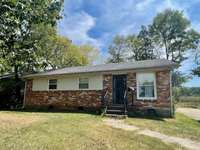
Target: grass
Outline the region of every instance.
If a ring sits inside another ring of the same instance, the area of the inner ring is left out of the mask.
[[[36,113],[26,112],[18,112],[2,111],[0,114],[0,144],[1,150],[8,150],[12,149],[17,150],[73,150],[81,149],[90,150],[116,150],[120,149],[133,150],[142,149],[149,150],[147,149],[161,150],[159,149],[165,150],[184,149],[178,145],[164,143],[157,139],[137,134],[137,131],[126,131],[118,129],[113,128],[104,124],[101,116],[94,115],[90,114],[72,113],[45,113],[40,112]],[[167,134],[171,134],[179,136],[187,136],[193,139],[198,139],[200,136],[200,126],[197,122],[186,117],[182,115],[178,114],[176,119],[168,119],[163,121],[157,120],[133,118],[128,118],[126,121],[131,124],[137,125],[142,128],[149,128],[153,130],[161,131]]]
[[[188,96],[182,96],[180,97],[178,102],[176,102],[176,107],[185,107],[196,108],[200,109],[200,97]]]
[[[160,119],[156,118],[155,119],[141,118],[129,118],[125,121],[128,123],[132,125],[135,125],[141,128],[148,129],[155,131],[156,131],[169,135],[186,138],[199,141],[200,139],[200,122],[196,121],[185,116],[177,112],[175,118]]]

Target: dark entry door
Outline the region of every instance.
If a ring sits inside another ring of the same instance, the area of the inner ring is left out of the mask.
[[[113,78],[113,104],[123,104],[124,95],[126,88],[126,75],[114,75]]]

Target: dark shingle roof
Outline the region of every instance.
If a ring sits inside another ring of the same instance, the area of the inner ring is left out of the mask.
[[[177,64],[168,60],[162,59],[157,59],[153,60],[137,61],[134,62],[124,63],[116,63],[104,64],[92,66],[86,66],[74,67],[70,67],[54,70],[46,72],[31,74],[24,76],[24,78],[28,77],[45,76],[56,75],[69,74],[80,73],[99,72],[113,71],[128,70],[149,69],[147,68],[162,68],[164,67],[173,68],[177,66]]]

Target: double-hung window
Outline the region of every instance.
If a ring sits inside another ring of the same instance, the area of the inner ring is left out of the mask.
[[[79,78],[79,89],[88,89],[89,87],[89,79],[87,78]]]
[[[57,79],[50,79],[49,82],[49,90],[53,90],[57,89]]]
[[[156,80],[155,73],[137,73],[137,99],[156,99]]]

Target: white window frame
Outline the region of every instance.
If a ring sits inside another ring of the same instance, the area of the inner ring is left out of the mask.
[[[57,90],[58,88],[58,79],[49,79],[48,82],[48,90],[52,91],[53,90]],[[56,80],[56,89],[51,89],[49,88],[50,82],[50,80]]]
[[[79,77],[78,80],[78,89],[81,90],[88,90],[89,88],[89,78],[87,77]],[[88,88],[80,88],[80,80],[83,79],[87,79],[88,81],[88,82],[87,85],[88,83]]]
[[[136,77],[137,91],[137,99],[140,100],[156,100],[157,98],[157,89],[156,80],[156,76],[155,72],[138,72],[140,73],[136,73]],[[139,84],[138,75],[140,74],[153,74],[154,76],[154,97],[140,97],[139,94]]]

